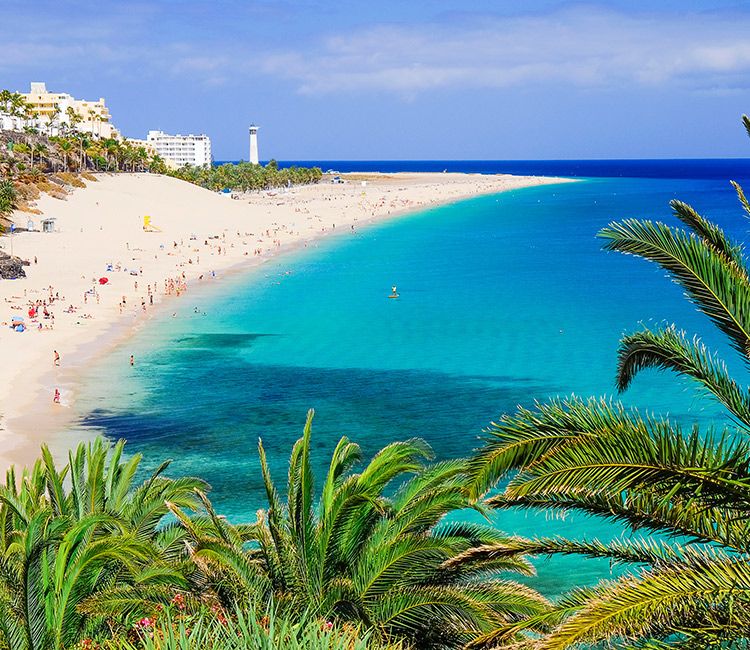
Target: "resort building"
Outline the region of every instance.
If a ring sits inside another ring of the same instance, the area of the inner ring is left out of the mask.
[[[30,86],[30,93],[21,93],[24,101],[29,104],[37,117],[31,121],[36,127],[50,135],[56,135],[66,127],[89,133],[96,137],[105,138],[119,138],[120,134],[111,123],[111,117],[104,98],[97,100],[79,100],[69,94],[49,92],[44,82],[32,82]]]
[[[153,157],[157,155],[162,156],[152,142],[144,139],[130,138],[123,138],[124,141],[137,148],[141,147],[145,149],[149,156]],[[167,168],[176,169],[180,166],[168,159],[162,158]]]
[[[23,130],[24,122],[23,118],[0,111],[0,131],[4,130],[9,131],[19,131]]]
[[[158,155],[158,151],[150,141],[134,138],[128,138],[124,137],[123,141],[128,143],[134,147],[139,148],[141,147],[145,149],[150,156]]]
[[[179,167],[186,165],[199,166],[210,166],[212,162],[211,143],[209,138],[206,134],[194,135],[170,135],[160,131],[153,130],[148,132],[147,141],[162,158],[173,163]]]

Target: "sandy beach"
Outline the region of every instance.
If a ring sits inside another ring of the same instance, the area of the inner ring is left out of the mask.
[[[497,175],[440,174],[367,174],[342,175],[346,182],[321,184],[250,194],[233,199],[169,177],[146,174],[100,175],[63,201],[43,195],[36,204],[45,217],[55,217],[55,233],[19,232],[13,236],[13,253],[29,261],[26,279],[0,281],[0,469],[34,460],[42,441],[51,441],[75,416],[76,372],[97,355],[103,354],[124,336],[130,336],[168,300],[177,300],[198,283],[217,281],[230,269],[259,263],[292,246],[313,245],[314,239],[336,232],[351,231],[367,223],[482,194],[560,182],[567,179]],[[26,332],[16,332],[10,326],[13,317],[25,319]],[[30,215],[18,212],[13,216],[18,226],[25,227]],[[11,252],[10,237],[0,238],[3,251]],[[150,216],[154,231],[143,230],[145,215]],[[38,229],[41,216],[30,216]],[[55,390],[60,390],[59,404],[54,402]]]

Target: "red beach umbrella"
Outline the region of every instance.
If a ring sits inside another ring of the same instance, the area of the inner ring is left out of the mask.
[[[108,283],[108,278],[106,277],[100,277],[99,280],[99,284],[102,285],[103,285]]]

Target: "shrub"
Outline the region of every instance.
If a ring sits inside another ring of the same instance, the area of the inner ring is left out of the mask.
[[[166,610],[161,617],[140,619],[134,626],[132,633],[127,637],[119,637],[97,646],[109,650],[234,650],[252,649],[277,650],[402,650],[402,644],[381,645],[371,634],[351,625],[337,625],[308,614],[291,619],[272,608],[258,610],[267,613],[258,616],[258,611],[252,606],[246,611],[238,610],[233,616],[227,617],[218,612],[205,612],[197,616],[183,615]],[[78,648],[97,648],[96,643],[86,640]]]
[[[8,214],[13,211],[17,205],[18,199],[18,193],[14,185],[11,181],[5,180],[7,181],[0,181],[0,215]]]

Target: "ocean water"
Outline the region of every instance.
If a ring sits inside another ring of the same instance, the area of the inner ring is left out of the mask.
[[[587,159],[583,160],[378,160],[323,160],[277,161],[280,167],[299,166],[317,166],[324,171],[333,170],[340,172],[457,172],[490,174],[503,173],[525,175],[563,176],[581,178],[599,177],[614,178],[622,177],[635,178],[651,178],[712,179],[723,180],[745,176],[750,166],[750,159],[655,159],[649,160],[627,159],[596,160]],[[239,161],[215,161],[215,165]]]
[[[719,349],[742,380],[747,374],[704,316],[698,314],[660,270],[644,261],[602,251],[595,234],[611,220],[637,216],[673,222],[667,202],[674,197],[687,201],[742,240],[749,228],[726,177],[742,180],[750,170],[745,161],[730,161],[719,181],[714,165],[671,167],[643,160],[640,168],[631,161],[608,176],[592,174],[580,182],[526,189],[468,200],[327,238],[314,245],[185,295],[165,314],[89,370],[82,386],[82,423],[65,434],[71,442],[85,430],[128,439],[128,450],[144,453],[148,467],[172,457],[171,474],[196,474],[210,481],[215,508],[235,521],[250,520],[265,503],[257,455],[257,438],[262,437],[275,479],[284,488],[290,448],[301,432],[307,409],[315,407],[314,440],[316,466],[322,468],[339,437],[346,434],[370,455],[390,441],[413,437],[426,438],[439,458],[468,454],[481,443],[482,429],[501,414],[555,395],[613,395],[617,343],[622,332],[672,321]],[[647,371],[622,398],[627,404],[707,427],[727,424],[722,411],[683,379]],[[622,533],[617,525],[576,515],[561,519],[542,513],[502,512],[492,522],[511,534],[608,538]],[[538,561],[539,576],[530,583],[553,597],[574,585],[591,584],[612,574],[609,564],[575,557]],[[392,284],[398,285],[399,300],[387,299]],[[134,369],[127,364],[130,353],[137,359]]]

